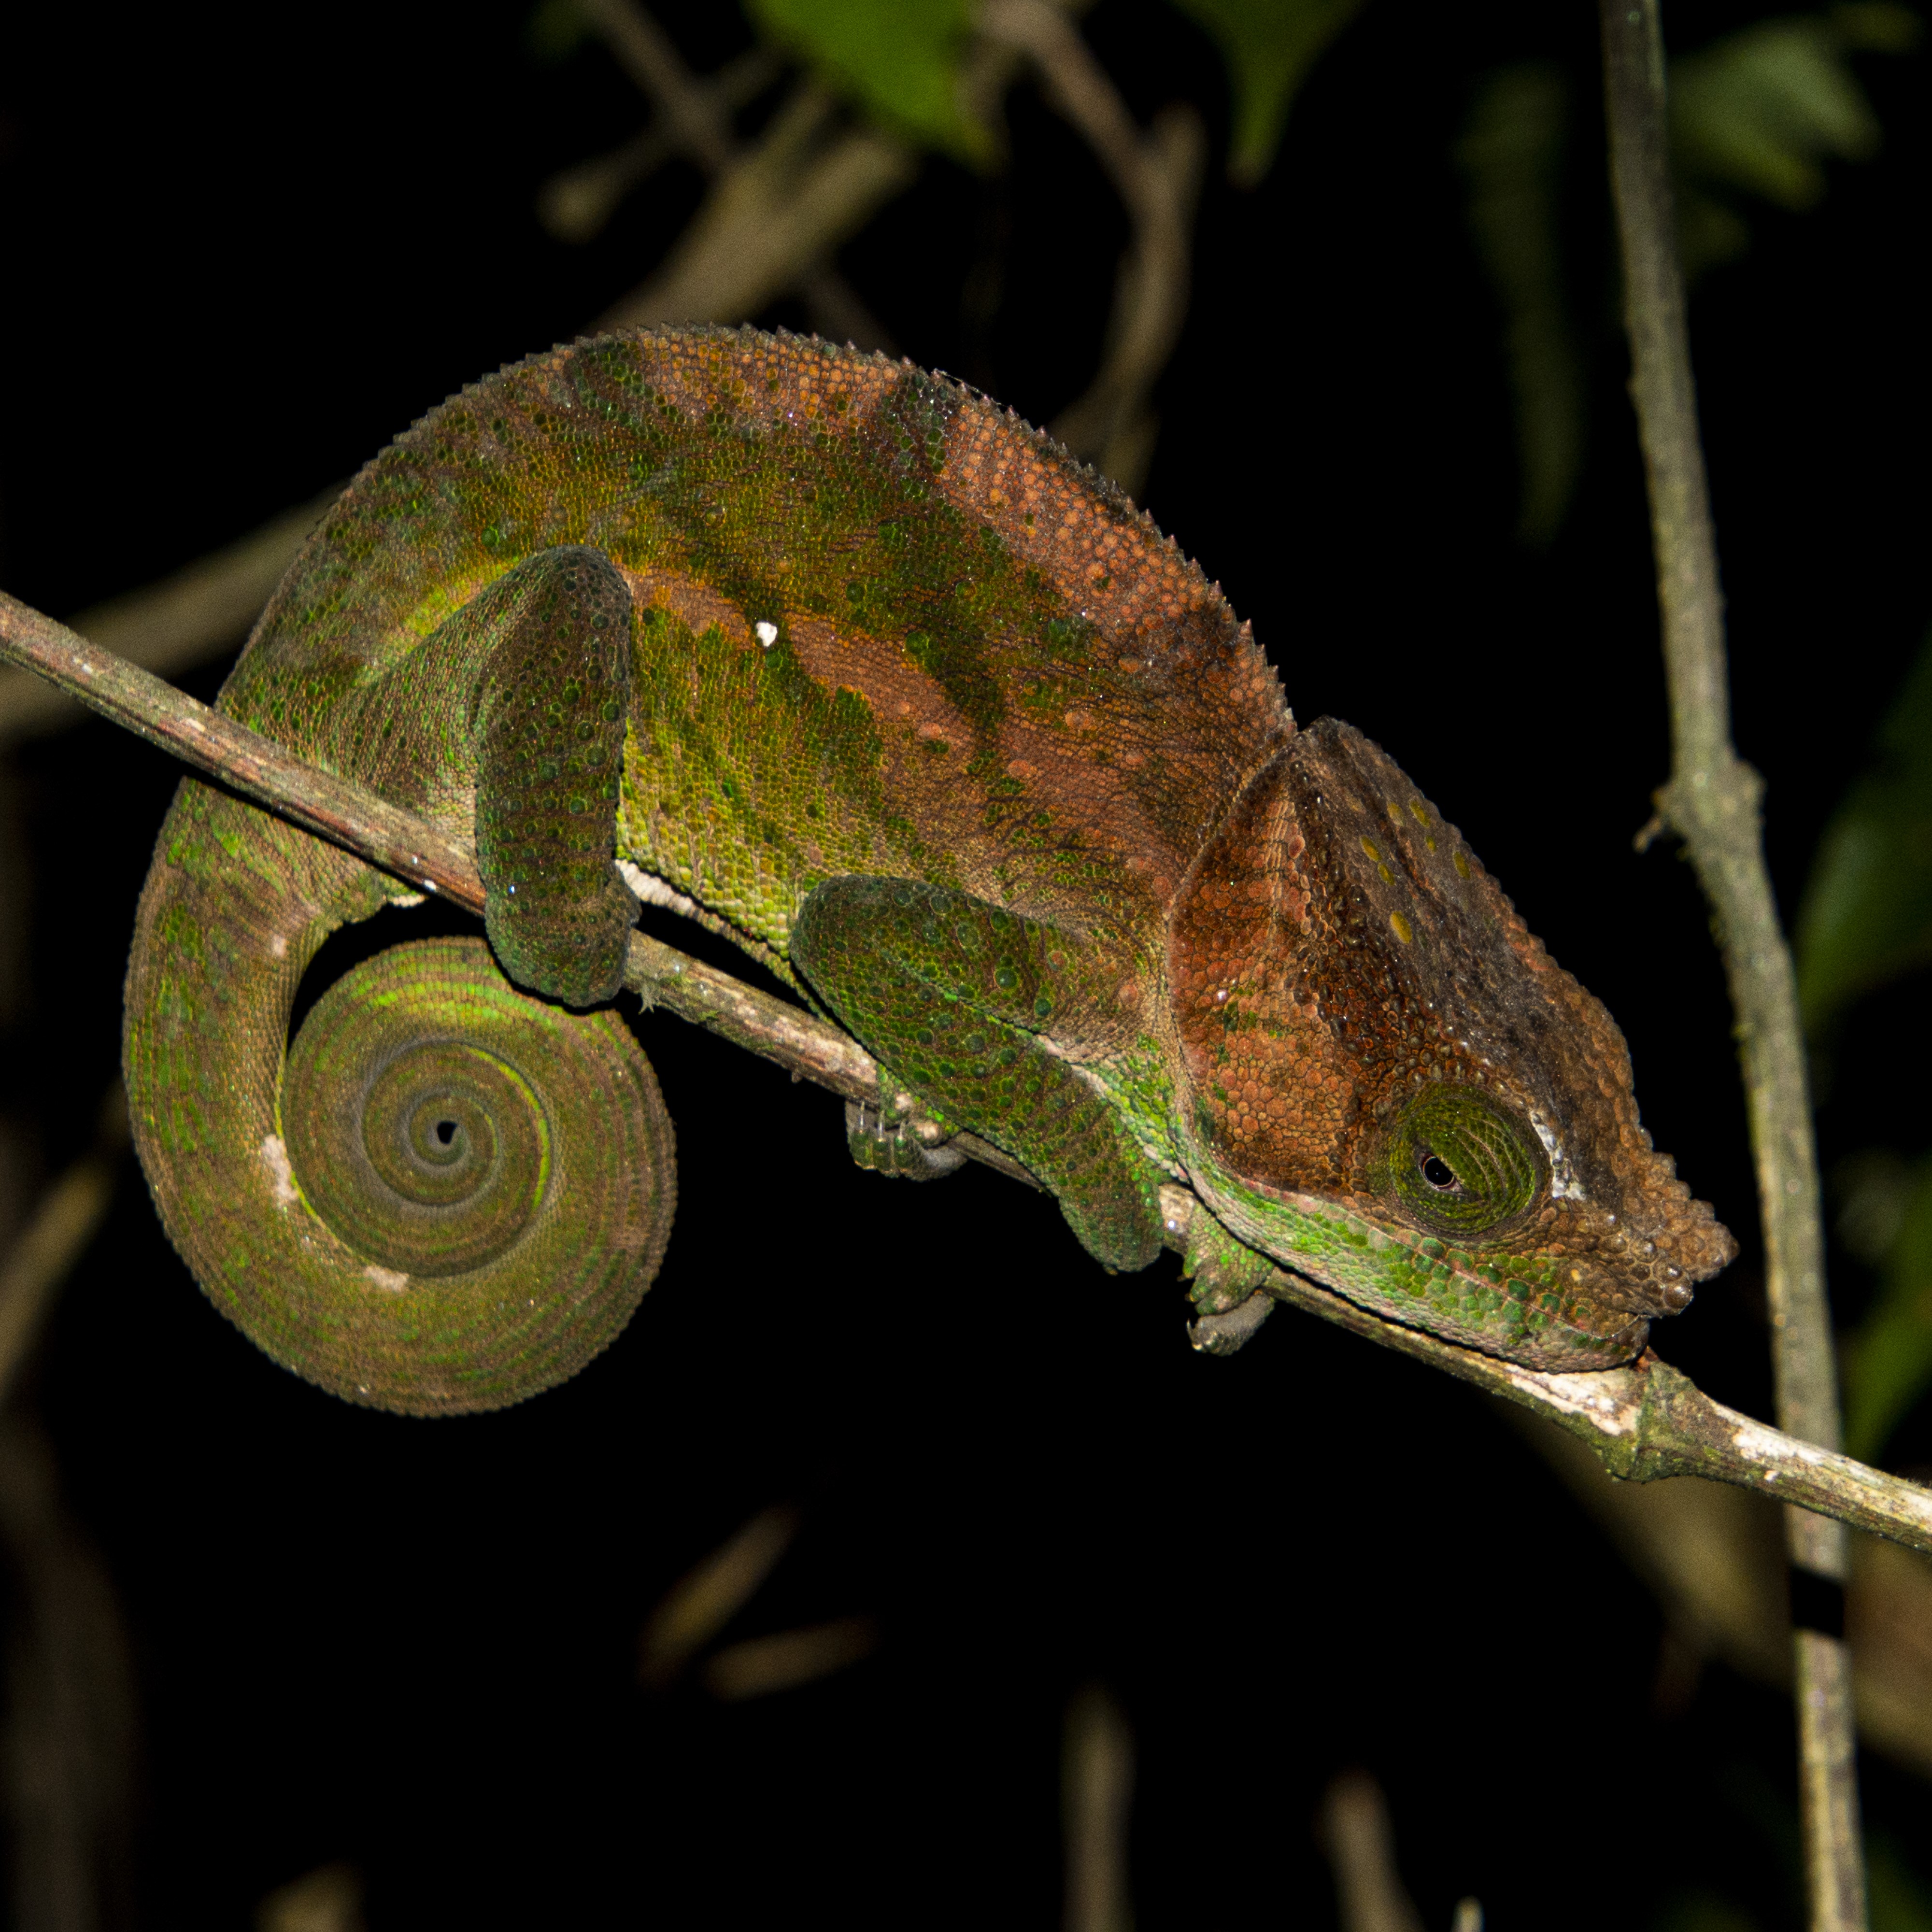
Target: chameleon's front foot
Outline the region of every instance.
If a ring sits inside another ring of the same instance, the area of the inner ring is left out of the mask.
[[[847,1142],[854,1161],[860,1168],[891,1177],[922,1181],[939,1178],[955,1172],[965,1163],[966,1155],[944,1142],[928,1146],[902,1120],[890,1120],[878,1107],[864,1102],[848,1100],[845,1109]]]
[[[1206,1314],[1187,1324],[1190,1343],[1196,1351],[1217,1356],[1231,1355],[1245,1346],[1274,1310],[1274,1301],[1265,1292],[1258,1289],[1236,1306],[1219,1312]]]
[[[1183,1268],[1198,1317],[1188,1324],[1189,1340],[1197,1351],[1216,1355],[1230,1355],[1244,1346],[1272,1311],[1274,1303],[1262,1286],[1274,1270],[1270,1258],[1237,1240],[1204,1206],[1196,1208],[1189,1223]]]

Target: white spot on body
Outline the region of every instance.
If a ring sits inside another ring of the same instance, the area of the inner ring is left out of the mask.
[[[278,1207],[284,1211],[298,1198],[284,1143],[278,1136],[271,1135],[265,1138],[259,1150],[260,1156],[269,1171],[274,1198]]]
[[[388,1270],[373,1264],[365,1266],[364,1274],[376,1287],[386,1292],[394,1293],[401,1292],[409,1286],[410,1278],[406,1273]]]
[[[391,905],[400,908],[412,908],[425,903],[426,893],[400,893],[392,896],[388,902]]]
[[[278,959],[285,958],[287,952],[287,938],[284,934],[278,933],[272,936],[269,948],[272,956]]]
[[[776,643],[778,634],[777,625],[769,620],[758,620],[754,627],[760,645],[768,650]]]

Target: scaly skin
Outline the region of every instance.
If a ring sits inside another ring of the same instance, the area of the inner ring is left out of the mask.
[[[1141,1267],[1159,1248],[1158,1184],[1184,1178],[1211,1207],[1190,1258],[1202,1306],[1238,1300],[1271,1256],[1397,1318],[1533,1365],[1587,1367],[1623,1360],[1732,1250],[1640,1129],[1622,1038],[1601,1007],[1551,962],[1457,836],[1383,754],[1345,725],[1297,730],[1269,665],[1213,586],[1117,493],[983,398],[904,365],[793,338],[705,330],[604,338],[517,364],[434,410],[358,478],[278,590],[220,701],[230,713],[476,839],[494,956],[516,982],[574,1006],[609,998],[635,905],[618,873],[724,932],[842,1020],[936,1116],[1006,1146],[1054,1190],[1082,1243],[1110,1267]],[[460,1024],[491,974],[477,952],[357,1059],[307,1024],[282,1074],[289,1009],[300,974],[329,929],[402,895],[393,880],[192,780],[176,799],[145,892],[129,980],[126,1060],[138,1144],[164,1220],[211,1296],[280,1361],[351,1399],[427,1413],[494,1406],[559,1380],[620,1328],[657,1264],[670,1193],[668,1135],[643,1063],[600,1034],[572,1058],[588,1089],[552,1091],[506,1046],[464,1061]],[[544,1231],[582,1194],[610,1232],[561,1246]],[[503,989],[544,1037],[603,1027]],[[386,1011],[385,955],[358,980],[356,998]],[[484,1070],[453,1099],[452,1065]]]

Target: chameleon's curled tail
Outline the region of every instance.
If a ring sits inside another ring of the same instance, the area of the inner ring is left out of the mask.
[[[446,1414],[506,1406],[568,1378],[622,1331],[662,1260],[674,1202],[671,1127],[649,1064],[615,1013],[575,1014],[519,993],[502,977],[481,939],[421,941],[393,948],[352,970],[322,997],[290,1046],[287,1022],[302,971],[331,929],[374,912],[395,888],[357,860],[191,780],[177,794],[142,901],[127,988],[124,1066],[136,1146],[169,1234],[214,1303],[274,1360],[346,1400],[412,1414]]]

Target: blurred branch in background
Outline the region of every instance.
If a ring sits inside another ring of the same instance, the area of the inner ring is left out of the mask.
[[[364,1932],[364,1884],[359,1871],[346,1863],[332,1863],[311,1871],[274,1891],[262,1900],[255,1914],[255,1932]]]
[[[675,1680],[759,1589],[795,1538],[799,1526],[798,1511],[788,1506],[771,1506],[757,1513],[727,1542],[694,1566],[669,1589],[645,1624],[640,1638],[638,1677],[645,1688],[662,1689]]]
[[[540,188],[537,201],[538,217],[548,232],[560,242],[586,244],[600,235],[624,200],[680,152],[679,137],[666,116],[610,152],[558,172]],[[706,91],[720,114],[734,114],[757,98],[778,76],[780,64],[768,49],[757,47],[736,58],[709,80],[693,82],[694,87]]]
[[[866,1616],[848,1616],[734,1643],[707,1660],[701,1674],[704,1688],[720,1701],[736,1702],[803,1686],[834,1674],[869,1657],[878,1647],[879,1633],[876,1621]]]
[[[1067,1708],[1063,1748],[1062,1795],[1065,1865],[1064,1932],[1133,1932],[1129,1856],[1129,1825],[1135,1779],[1133,1736],[1118,1704],[1104,1686],[1092,1683],[1077,1692]]]
[[[242,641],[308,536],[341,491],[339,484],[300,508],[283,513],[233,544],[200,560],[155,584],[91,608],[74,617],[73,627],[91,640],[160,676],[175,678]],[[81,707],[31,674],[10,668],[0,671],[0,748],[11,741],[75,724],[86,715]]]
[[[755,151],[742,151],[733,126],[734,106],[755,98],[777,70],[770,55],[745,56],[709,83],[693,76],[668,35],[635,0],[574,0],[629,76],[656,107],[667,147],[695,163],[716,185],[657,274],[601,319],[605,328],[676,321],[741,322],[795,287],[805,299],[815,327],[865,348],[890,349],[890,338],[830,260],[830,254],[915,177],[916,158],[888,140],[832,129],[834,102],[822,88],[806,81],[782,105]]]
[[[108,1932],[132,1924],[132,1852],[136,1720],[132,1659],[115,1595],[103,1564],[63,1507],[51,1448],[35,1426],[17,1414],[0,1414],[0,1562],[4,1563],[8,1595],[4,1772],[11,1870],[11,1924],[20,1932]]]
[[[1512,1410],[1509,1417],[1599,1522],[1664,1607],[1673,1649],[1658,1691],[1666,1706],[1687,1702],[1703,1661],[1714,1656],[1752,1680],[1788,1688],[1792,1680],[1792,1642],[1778,1506],[1748,1492],[1688,1478],[1635,1486],[1612,1480],[1579,1443],[1535,1418]],[[1846,1615],[1860,1736],[1864,1743],[1922,1774],[1932,1777],[1932,1564],[1894,1545],[1860,1538],[1852,1541]]]
[[[796,1538],[800,1524],[800,1512],[789,1506],[771,1506],[757,1513],[718,1550],[696,1564],[667,1592],[640,1633],[638,1680],[643,1688],[657,1693],[668,1690],[752,1599]],[[847,1616],[735,1642],[715,1653],[704,1664],[700,1675],[704,1688],[721,1701],[738,1702],[814,1682],[862,1660],[877,1648],[879,1633],[875,1619]]]
[[[129,1142],[124,1094],[117,1078],[103,1104],[94,1148],[70,1166],[40,1199],[31,1218],[0,1261],[0,1411],[5,1407],[60,1287],[98,1230],[111,1204],[120,1158]]]
[[[21,1932],[101,1932],[130,1923],[136,1720],[131,1656],[112,1586],[99,1558],[64,1510],[50,1445],[12,1399],[58,1291],[106,1218],[128,1133],[124,1100],[117,1080],[103,1106],[95,1145],[50,1187],[0,1258],[0,1565],[7,1597],[4,1769],[13,1924]]]
[[[1378,1783],[1364,1772],[1352,1772],[1337,1778],[1330,1786],[1322,1807],[1320,1835],[1333,1867],[1342,1932],[1423,1932],[1420,1917],[1405,1888],[1396,1863],[1393,1836],[1385,1801]]]
[[[1330,1859],[1335,1883],[1341,1932],[1423,1932],[1422,1919],[1402,1881],[1396,1860],[1394,1835],[1384,1796],[1376,1780],[1364,1771],[1346,1772],[1331,1783],[1323,1802],[1317,1833]],[[1450,1932],[1482,1932],[1484,1918],[1481,1905],[1474,1898],[1463,1898],[1456,1907]]]
[[[1088,142],[1104,166],[1134,226],[1132,244],[1119,271],[1107,350],[1100,372],[1085,394],[1054,420],[1051,431],[1076,455],[1095,464],[1130,495],[1141,489],[1158,428],[1148,399],[1179,340],[1190,292],[1191,223],[1204,165],[1205,135],[1198,113],[1184,105],[1164,110],[1148,136],[1142,136],[1117,92],[1074,28],[1044,0],[986,0],[980,21],[987,35],[1026,55],[1041,73],[1050,102]]]

